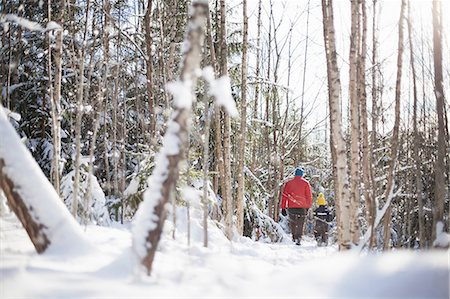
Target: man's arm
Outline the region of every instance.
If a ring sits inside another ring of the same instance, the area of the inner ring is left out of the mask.
[[[312,194],[311,187],[309,183],[310,182],[307,182],[305,190],[306,194],[305,195],[306,200],[307,198],[307,202],[309,206],[310,208],[312,204]]]

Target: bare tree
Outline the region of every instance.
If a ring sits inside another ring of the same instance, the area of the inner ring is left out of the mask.
[[[241,72],[241,111],[239,143],[238,158],[239,156],[238,175],[238,187],[236,200],[237,212],[236,211],[237,221],[236,226],[239,234],[243,235],[243,229],[244,213],[243,209],[245,197],[245,177],[244,172],[245,158],[246,130],[247,122],[246,124],[247,112],[247,54],[248,42],[248,26],[247,5],[247,1],[243,0],[243,39]]]
[[[223,143],[223,166],[224,172],[222,196],[224,201],[224,209],[225,231],[227,238],[231,240],[233,232],[233,207],[231,185],[232,176],[231,175],[231,120],[228,112],[224,110],[224,120]],[[228,62],[227,64],[228,49],[226,37],[226,7],[225,0],[220,0],[220,42],[221,46],[220,75],[225,77],[228,73]]]
[[[377,4],[377,0],[373,0],[373,6],[372,29],[372,63],[373,64],[372,71],[372,88],[371,92],[372,100],[372,114],[371,112],[372,119],[371,152],[372,154],[377,145],[377,135],[378,113],[378,106],[377,100],[378,94],[377,73],[378,69],[377,60],[377,24],[376,20],[377,10],[376,11]],[[371,226],[369,248],[373,248],[372,247],[375,241],[375,220],[377,208],[376,193],[377,195],[374,173],[373,169],[370,173],[370,178],[372,189],[373,200],[372,202],[373,206],[371,208],[372,214],[372,218],[368,220]],[[372,167],[372,162],[370,162]]]
[[[433,35],[434,79],[436,103],[436,107],[438,122],[438,132],[437,155],[435,165],[435,200],[436,204],[433,210],[434,215],[433,228],[436,227],[437,222],[441,221],[444,222],[444,205],[447,187],[446,186],[446,154],[448,141],[446,136],[444,119],[445,111],[444,103],[445,103],[443,84],[442,59],[442,7],[441,1],[433,0]],[[432,239],[436,240],[436,229],[432,229],[433,235]]]
[[[384,199],[389,203],[389,197],[393,196],[394,180],[395,169],[396,167],[399,143],[400,109],[401,87],[403,52],[403,32],[404,12],[406,0],[402,0],[401,4],[399,24],[399,34],[397,58],[397,71],[395,97],[395,118],[392,138],[391,139],[391,154],[389,163],[389,167],[387,175],[387,182],[384,194]],[[390,204],[384,216],[384,231],[383,238],[384,240],[383,247],[386,251],[389,247],[391,223],[391,206]]]
[[[190,105],[182,104],[187,100],[180,97],[192,97],[193,92],[197,79],[197,72],[200,66],[202,48],[204,36],[204,29],[206,22],[208,7],[207,2],[201,1],[193,1],[190,18],[187,27],[186,41],[190,47],[185,47],[184,60],[181,72],[181,81],[177,84],[182,84],[184,93],[175,95],[180,99],[175,101],[176,105],[164,139],[162,148],[159,157],[160,160],[156,165],[150,178],[151,183],[149,188],[146,192],[147,196],[155,197],[145,200],[141,205],[137,213],[135,221],[135,229],[133,232],[133,246],[142,264],[150,275],[152,268],[154,257],[161,235],[166,215],[165,206],[169,201],[174,191],[174,187],[178,178],[179,166],[183,158],[189,129],[188,122],[191,111]],[[179,146],[177,150],[168,147],[173,144],[174,139]]]
[[[360,99],[358,96],[358,62],[360,32],[359,11],[359,0],[351,0],[351,23],[350,46],[349,69],[349,84],[350,106],[351,136],[351,149],[350,170],[351,174],[350,178],[351,186],[351,200],[350,204],[351,222],[351,234],[353,243],[357,245],[359,238],[358,215],[360,196],[360,180],[359,178],[360,168]]]
[[[412,74],[413,86],[413,134],[414,138],[413,143],[413,158],[415,162],[416,171],[414,175],[415,177],[416,194],[418,203],[418,214],[419,236],[419,244],[422,249],[425,245],[425,228],[423,207],[422,186],[422,180],[421,167],[422,163],[419,157],[419,148],[420,144],[419,135],[417,124],[417,107],[418,101],[416,73],[415,64],[414,49],[412,39],[412,17],[410,12],[411,2],[410,0],[408,3],[408,16],[407,20],[408,30],[408,35],[410,51],[410,61]]]
[[[55,76],[54,83],[52,83],[51,64],[52,66],[51,57],[51,48],[52,43],[50,37],[51,30],[48,32],[49,36],[49,47],[48,51],[49,59],[48,74],[49,72],[49,85],[50,89],[49,92],[51,104],[52,126],[53,148],[52,171],[52,181],[57,193],[60,194],[61,150],[61,84],[62,62],[62,56],[63,34],[62,30],[63,16],[63,12],[65,8],[65,1],[58,1],[58,7],[55,21],[62,24],[55,30],[56,34],[55,49]],[[48,21],[51,22],[51,1],[48,1]]]
[[[261,18],[262,4],[262,0],[258,0],[258,5],[257,30],[256,51],[256,71],[255,75],[256,79],[254,101],[252,119],[259,119],[258,111],[260,92],[260,83],[259,85],[260,77],[260,70],[261,72],[260,64],[261,48],[260,50],[261,44],[261,29],[262,25]],[[255,168],[257,151],[257,137],[252,135],[252,149],[251,172],[254,172]],[[256,130],[257,123],[254,122],[253,130]]]
[[[90,4],[90,0],[87,0],[86,6],[85,23],[84,31],[83,36],[83,44],[81,45],[81,49],[78,56],[79,60],[79,71],[78,84],[77,97],[76,110],[75,137],[76,138],[75,145],[76,146],[75,153],[74,169],[75,171],[73,186],[73,191],[72,214],[76,219],[78,212],[78,192],[79,190],[80,172],[81,140],[81,125],[83,110],[82,103],[83,105],[84,87],[84,69],[85,61],[86,43],[89,13]]]
[[[361,52],[359,59],[358,93],[361,100],[361,119],[362,141],[362,176],[364,187],[364,195],[366,206],[366,217],[370,231],[373,227],[375,218],[375,209],[373,187],[371,177],[372,179],[372,155],[373,149],[369,143],[368,120],[366,87],[365,65],[366,65],[365,60],[367,48],[366,44],[367,40],[367,12],[365,0],[362,0],[361,4],[362,14],[362,26]]]
[[[341,87],[339,71],[337,63],[337,57],[335,36],[333,10],[333,0],[322,0],[323,24],[325,51],[326,53],[329,97],[330,117],[330,125],[331,135],[330,146],[332,149],[333,168],[335,181],[334,183],[336,207],[337,211],[338,235],[339,248],[342,250],[349,249],[351,244],[350,211],[350,195],[347,171],[348,171],[345,142],[342,130],[342,118],[340,93]]]
[[[146,82],[148,101],[150,117],[150,137],[155,133],[156,125],[156,117],[154,108],[153,91],[152,92],[153,84],[153,74],[152,58],[151,60],[152,54],[151,50],[152,48],[151,22],[152,4],[153,0],[148,0],[144,19],[145,37],[147,57],[146,62],[147,71],[146,72]]]

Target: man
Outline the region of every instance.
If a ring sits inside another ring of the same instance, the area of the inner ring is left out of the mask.
[[[283,189],[281,206],[282,210],[282,215],[285,216],[289,213],[289,224],[292,234],[293,241],[298,245],[300,245],[303,232],[303,227],[308,210],[312,204],[312,196],[310,184],[304,177],[304,168],[297,168],[295,172],[295,177],[286,183]]]

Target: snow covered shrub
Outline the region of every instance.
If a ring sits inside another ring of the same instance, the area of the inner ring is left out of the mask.
[[[253,201],[246,198],[244,208],[244,235],[251,238],[256,241],[271,242],[279,242],[283,240],[286,233],[284,232],[282,227],[271,218],[262,212]]]
[[[88,178],[89,176],[87,163],[88,159],[81,159],[80,170],[80,180],[78,194],[79,194],[78,203],[78,211],[77,220],[81,222],[98,224],[99,225],[110,225],[110,218],[106,203],[105,195],[98,182],[97,178],[91,174],[90,178],[91,190],[89,194],[88,189]],[[61,194],[64,202],[70,211],[72,211],[73,199],[73,185],[75,170],[72,170],[62,178],[61,185]]]
[[[123,194],[124,196],[124,211],[123,216],[127,219],[131,219],[136,212],[140,203],[143,199],[143,192],[148,188],[147,181],[151,174],[155,165],[154,160],[154,155],[148,154],[144,160],[139,163],[138,168],[132,175],[132,177],[128,185]],[[115,198],[114,201],[109,202],[112,207],[117,210],[116,206],[121,204],[119,199]]]

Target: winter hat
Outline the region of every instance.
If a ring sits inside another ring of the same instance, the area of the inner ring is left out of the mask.
[[[297,168],[295,172],[295,176],[298,176],[303,177],[304,175],[304,169],[302,168]]]
[[[321,205],[325,205],[327,204],[323,193],[319,193],[317,200],[317,203],[320,207]]]

